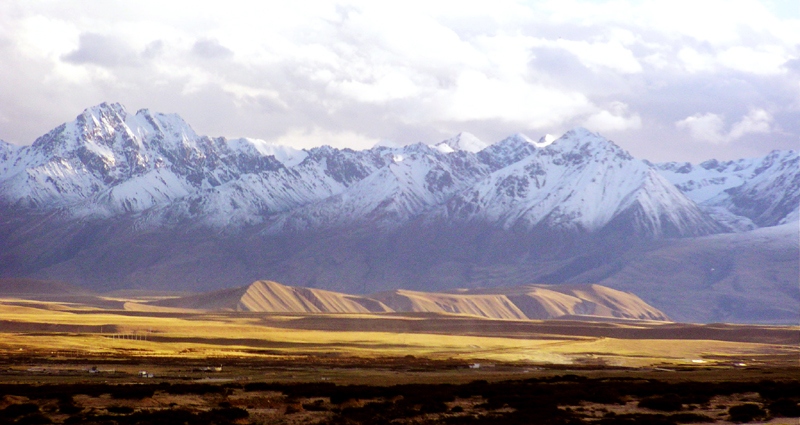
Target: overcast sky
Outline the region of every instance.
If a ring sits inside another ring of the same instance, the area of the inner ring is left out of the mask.
[[[181,115],[198,133],[212,136],[251,137],[304,148],[326,144],[338,147],[367,148],[384,138],[399,143],[434,143],[465,130],[490,143],[520,131],[535,139],[547,134],[560,135],[574,126],[584,126],[613,140],[637,157],[657,160],[729,159],[765,155],[771,150],[800,148],[800,0],[540,1],[434,1],[364,2],[300,1],[287,2],[191,1],[59,1],[5,0],[0,3],[0,139],[23,146],[88,107],[105,101],[122,103],[131,113],[141,108]]]

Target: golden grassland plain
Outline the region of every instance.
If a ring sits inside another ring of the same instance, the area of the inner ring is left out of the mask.
[[[0,299],[0,355],[41,357],[49,353],[88,359],[110,358],[261,359],[267,360],[301,356],[344,357],[375,359],[411,356],[433,360],[469,363],[484,362],[538,365],[597,365],[617,367],[717,366],[742,367],[761,365],[796,365],[800,354],[800,327],[725,325],[697,325],[650,321],[514,321],[439,314],[287,314],[185,311],[162,308],[155,311],[97,308],[67,303]]]

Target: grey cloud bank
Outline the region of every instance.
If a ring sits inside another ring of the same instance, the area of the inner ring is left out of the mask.
[[[131,109],[144,108],[181,114],[199,133],[232,137],[245,136],[303,148],[325,144],[364,149],[385,138],[401,143],[435,143],[463,130],[491,143],[519,131],[535,138],[581,125],[604,134],[638,157],[656,160],[726,159],[762,155],[772,149],[800,148],[800,13],[787,13],[796,2],[710,1],[520,2],[406,2],[396,4],[367,2],[297,2],[290,6],[258,5],[242,2],[103,2],[92,9],[79,2],[8,1],[0,5],[0,110],[0,139],[24,145],[87,107],[105,101],[121,102]]]

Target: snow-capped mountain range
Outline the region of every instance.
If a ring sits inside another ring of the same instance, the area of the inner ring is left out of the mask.
[[[418,144],[395,148],[379,147],[362,151],[324,147],[302,150],[246,138],[230,140],[197,135],[179,116],[141,110],[131,115],[120,104],[102,104],[85,110],[76,120],[62,125],[36,140],[31,146],[16,147],[0,141],[0,200],[10,206],[40,210],[58,210],[77,218],[96,219],[135,214],[160,224],[189,219],[207,226],[232,228],[262,223],[267,233],[365,225],[396,227],[412,220],[491,223],[505,229],[543,226],[589,232],[599,231],[614,221],[630,221],[635,232],[652,236],[685,236],[745,230],[797,221],[800,198],[800,170],[797,151],[774,152],[763,158],[724,162],[712,160],[698,165],[673,163],[654,164],[634,158],[611,141],[580,127],[555,140],[534,141],[519,133],[490,146],[466,132],[434,145]]]
[[[655,168],[689,198],[695,202],[706,212],[737,230],[749,230],[760,227],[765,227],[798,222],[800,218],[800,158],[797,151],[773,151],[765,157],[722,162],[710,160],[697,165],[676,162],[656,164]]]
[[[646,163],[635,159],[612,142],[583,128],[577,128],[547,146],[538,148],[530,155],[493,173],[466,191],[461,192],[435,211],[444,218],[451,220],[481,221],[498,223],[504,228],[521,227],[527,230],[537,225],[588,231],[598,231],[616,219],[628,218],[634,232],[656,236],[667,234],[678,236],[714,233],[720,229],[696,205]]]
[[[652,163],[635,157],[600,135],[579,127],[558,138],[546,135],[537,141],[519,133],[489,144],[465,132],[441,142],[400,146],[387,142],[359,151],[325,146],[302,150],[249,138],[233,139],[197,135],[181,117],[142,110],[132,114],[119,104],[103,104],[85,110],[73,121],[57,127],[28,146],[16,146],[0,141],[0,277],[31,278],[66,281],[98,289],[141,288],[168,290],[205,290],[242,286],[260,279],[351,293],[370,293],[398,289],[433,291],[532,284],[595,283],[632,292],[678,320],[799,323],[800,229],[800,159],[796,150],[772,152],[762,158],[692,163]]]

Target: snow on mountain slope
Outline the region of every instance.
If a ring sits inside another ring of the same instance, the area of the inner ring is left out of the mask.
[[[89,203],[99,202],[102,204],[120,206],[125,212],[142,211],[158,205],[166,204],[180,199],[192,193],[192,187],[186,180],[181,178],[169,169],[158,168],[124,181],[108,189],[89,201]]]
[[[439,143],[434,146],[443,153],[450,153],[456,151],[464,151],[474,153],[476,153],[488,147],[489,145],[470,133],[462,132],[455,136]]]
[[[0,140],[0,173],[5,173],[6,169],[6,163],[14,154],[18,148],[18,147],[2,140]]]
[[[421,144],[399,147],[377,146],[364,152],[327,147],[299,150],[254,139],[211,138],[197,135],[180,116],[142,110],[130,115],[122,105],[104,103],[85,110],[74,121],[60,125],[25,148],[0,142],[0,199],[6,205],[43,210],[61,209],[75,216],[110,217],[125,214],[144,214],[151,218],[170,217],[174,223],[187,218],[198,224],[222,227],[269,222],[272,230],[347,225],[362,221],[395,225],[437,208],[436,217],[486,221],[503,227],[544,225],[596,231],[611,223],[632,222],[644,233],[703,234],[717,229],[709,215],[734,231],[788,222],[799,215],[800,179],[797,151],[775,152],[764,158],[723,163],[709,161],[697,166],[673,163],[654,166],[687,197],[672,189],[644,162],[635,160],[612,143],[583,129],[576,129],[556,141],[546,137],[537,142],[519,133],[489,146],[465,132],[432,147]],[[687,198],[702,205],[702,212]]]
[[[17,149],[5,163],[0,197],[14,205],[43,209],[66,208],[74,215],[110,216],[121,213],[140,212],[158,205],[169,205],[197,191],[211,188],[236,179],[245,174],[274,170],[286,167],[281,161],[291,164],[301,161],[306,155],[300,151],[272,147],[258,141],[238,139],[231,144],[223,138],[213,139],[199,136],[178,116],[141,110],[131,116],[121,105],[104,103],[86,110],[73,121],[63,124],[35,141],[32,145]],[[279,156],[281,160],[276,159],[270,152]]]
[[[32,145],[20,149],[4,176],[2,196],[24,206],[41,207],[62,207],[80,203],[107,190],[116,184],[128,181],[164,164],[163,159],[154,157],[146,150],[145,137],[153,137],[153,127],[163,125],[179,136],[188,136],[183,134],[188,126],[182,127],[171,121],[160,123],[151,116],[130,117],[121,105],[102,104],[86,110],[72,122],[63,124],[35,141]]]
[[[392,161],[341,193],[316,204],[309,205],[279,217],[270,227],[270,232],[278,232],[286,230],[305,230],[326,227],[340,227],[360,223],[369,223],[384,227],[392,227],[402,224],[429,208],[445,201],[454,193],[467,187],[476,180],[489,172],[488,167],[480,163],[476,156],[467,152],[441,153],[438,149],[422,144],[416,144],[392,150]]]
[[[720,221],[726,222],[733,230],[750,230],[756,227],[771,226],[792,221],[797,214],[800,207],[800,156],[796,150],[774,151],[762,158],[722,162],[711,160],[695,165],[687,163],[664,163],[655,165],[659,172],[683,192],[687,196]]]
[[[796,150],[786,152],[774,152],[764,158],[759,167],[755,169],[752,176],[743,185],[726,191],[727,199],[716,201],[734,213],[748,218],[761,227],[770,226],[793,222],[797,222],[796,218],[800,209],[800,156]]]
[[[259,139],[243,138],[228,140],[228,147],[233,150],[245,153],[251,156],[272,156],[286,167],[292,167],[299,164],[308,156],[308,152],[290,147],[267,142]]]
[[[378,150],[365,151],[337,150],[329,147],[313,148],[306,153],[303,161],[289,168],[282,168],[267,172],[242,175],[240,178],[194,194],[175,209],[183,209],[183,215],[193,217],[204,223],[217,227],[246,224],[254,224],[262,222],[269,216],[320,201],[342,192],[352,184],[365,178],[390,160],[390,155]]]
[[[519,226],[529,229],[540,224],[555,228],[591,231],[599,230],[616,219],[627,217],[639,232],[658,237],[665,233],[681,235],[704,234],[716,231],[716,226],[694,204],[644,162],[634,159],[626,152],[611,142],[582,128],[569,131],[559,139],[512,165],[494,172],[488,177],[456,196],[436,212],[439,218],[495,223],[506,229]]]
[[[492,171],[498,170],[513,164],[534,153],[536,146],[531,139],[520,133],[518,133],[491,145],[478,153],[479,159],[490,167]]]

